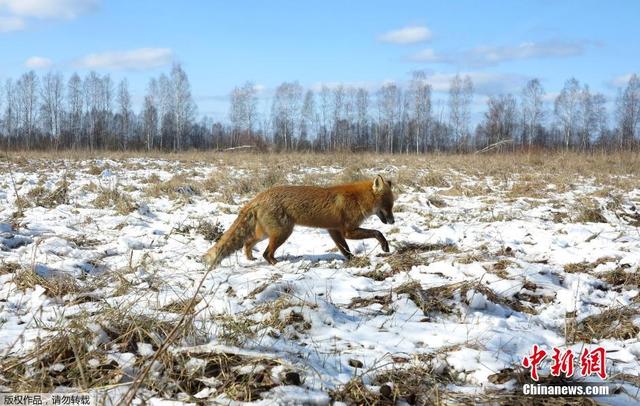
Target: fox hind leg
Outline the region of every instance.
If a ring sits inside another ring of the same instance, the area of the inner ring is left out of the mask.
[[[246,241],[244,245],[244,251],[245,255],[248,260],[255,260],[255,258],[252,253],[252,250],[255,245],[259,242],[259,238],[253,237],[252,238]]]
[[[277,231],[269,236],[269,243],[266,249],[263,254],[263,256],[271,265],[275,265],[278,261],[275,259],[274,254],[277,249],[286,241],[291,234],[293,230],[293,224]]]
[[[245,241],[244,246],[244,251],[245,255],[248,260],[256,260],[252,253],[253,247],[259,242],[265,239],[265,234],[259,224],[258,224],[255,231],[253,235]]]

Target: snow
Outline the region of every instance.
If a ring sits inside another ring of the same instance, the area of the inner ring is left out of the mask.
[[[466,385],[459,390],[509,389],[514,383],[488,384],[488,376],[518,365],[534,344],[549,350],[555,346],[579,350],[585,345],[602,344],[608,351],[609,376],[619,372],[640,376],[640,343],[637,336],[626,340],[605,339],[597,343],[565,343],[564,330],[568,312],[576,312],[578,322],[609,307],[638,307],[638,286],[610,289],[596,274],[624,266],[625,272],[638,272],[640,261],[640,235],[637,229],[606,210],[607,223],[553,222],[552,213],[571,210],[573,201],[598,189],[591,179],[573,179],[574,188],[564,193],[549,185],[550,198],[510,200],[500,197],[500,184],[489,178],[483,181],[499,197],[446,195],[447,188],[428,187],[403,191],[397,198],[396,225],[382,225],[374,215],[362,226],[382,230],[394,248],[408,243],[452,245],[456,252],[436,250],[418,254],[425,262],[379,281],[365,275],[371,271],[389,272],[391,268],[375,240],[349,241],[356,255],[369,257],[371,264],[363,269],[346,264],[324,230],[299,227],[275,255],[281,262],[272,267],[263,260],[247,261],[239,251],[206,276],[195,311],[195,323],[209,334],[207,345],[170,347],[176,353],[228,353],[273,360],[301,373],[302,386],[281,384],[263,393],[256,404],[286,403],[328,404],[330,390],[339,388],[355,376],[349,360],[361,360],[367,372],[391,366],[396,355],[414,362],[421,356],[438,354],[441,369],[447,366]],[[194,229],[201,220],[219,222],[226,230],[249,195],[235,199],[238,204],[223,203],[218,192],[194,193],[193,188],[179,189],[180,199],[145,195],[145,179],[154,174],[164,181],[181,172],[200,182],[218,169],[213,165],[136,158],[125,160],[107,160],[57,163],[54,168],[12,170],[20,196],[25,196],[46,173],[46,187],[54,188],[66,173],[69,177],[69,202],[53,208],[27,207],[16,225],[11,222],[18,205],[6,161],[0,163],[0,263],[15,263],[45,278],[68,275],[83,285],[115,272],[122,275],[89,293],[94,300],[74,303],[75,293],[63,298],[52,298],[43,286],[21,289],[10,274],[0,275],[0,354],[17,356],[32,350],[38,338],[46,337],[77,315],[97,311],[106,305],[176,323],[180,316],[165,309],[192,296],[206,269],[200,258],[212,244]],[[464,282],[478,284],[462,293],[458,289],[447,303],[452,313],[433,313],[427,317],[409,295],[394,292],[406,282],[417,282],[424,290]],[[127,215],[93,206],[97,188],[126,191],[140,207]],[[137,342],[134,353],[114,348],[108,358],[130,373],[137,371],[139,357],[153,357],[156,350],[149,343]],[[222,317],[252,321],[253,333],[232,345],[223,340]],[[502,303],[496,303],[477,286],[491,290],[501,300],[519,301],[519,297],[541,298],[537,303],[521,301],[535,310],[531,313],[517,311]],[[603,257],[611,258],[588,273],[566,273],[563,268],[567,263],[594,262]],[[335,174],[343,171],[339,166],[299,167],[298,174]],[[99,324],[91,324],[95,346],[109,341],[108,335]],[[286,303],[276,318],[285,327],[280,331],[266,325],[278,303]],[[388,296],[388,304],[374,303],[360,307],[350,306],[358,298],[370,299]],[[195,396],[204,399],[225,399],[212,385]],[[638,400],[626,395],[599,400],[613,404],[630,404]],[[499,258],[510,261],[501,274],[488,271]],[[429,198],[440,193],[447,206],[439,208],[426,204]],[[638,206],[640,189],[625,194],[626,204]],[[251,176],[240,168],[224,168],[233,177]],[[154,397],[149,404],[189,404]],[[470,188],[484,180],[469,175],[464,184]],[[193,370],[203,368],[202,361],[195,358],[187,366]],[[244,373],[265,366],[246,365],[235,372]],[[95,176],[89,169],[95,165],[108,167]],[[113,295],[122,283],[131,287],[122,294]],[[84,237],[94,240],[91,244],[76,243]],[[185,224],[192,227],[188,232],[178,232]],[[65,365],[53,364],[50,369],[58,371]],[[398,168],[386,167],[386,173],[396,173]],[[372,374],[362,374],[366,384]],[[261,253],[266,241],[256,247]]]

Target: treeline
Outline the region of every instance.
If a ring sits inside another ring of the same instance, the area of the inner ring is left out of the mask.
[[[233,89],[229,96],[229,119],[222,122],[198,116],[187,73],[176,63],[169,73],[150,79],[141,109],[134,111],[127,79],[114,83],[110,76],[90,72],[84,78],[75,73],[66,79],[59,73],[50,72],[39,77],[31,70],[16,80],[8,79],[0,87],[0,143],[4,149],[86,149],[179,151],[189,149],[221,149],[250,146],[262,150],[291,151],[368,151],[390,153],[419,153],[445,151],[464,152],[486,149],[519,149],[524,148],[588,150],[597,148],[610,150],[636,148],[640,145],[640,79],[634,74],[620,89],[609,112],[607,98],[571,77],[559,94],[550,99],[538,79],[531,80],[516,94],[506,94],[488,97],[485,112],[475,128],[471,127],[471,108],[474,98],[474,86],[470,77],[452,77],[446,99],[435,101],[429,79],[424,72],[415,72],[404,88],[395,83],[387,83],[373,93],[367,89],[340,85],[313,90],[304,88],[297,82],[285,82],[275,89],[268,112],[258,111],[260,89],[250,82]]]

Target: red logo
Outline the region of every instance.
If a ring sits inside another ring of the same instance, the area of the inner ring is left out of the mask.
[[[581,376],[586,377],[594,374],[598,375],[601,379],[606,379],[607,375],[606,370],[606,350],[602,347],[598,347],[592,350],[585,348],[582,352],[579,359],[580,371]],[[568,349],[564,352],[558,348],[553,346],[553,354],[551,357],[552,362],[550,371],[552,376],[559,376],[562,374],[568,378],[574,375],[574,368],[575,356],[572,350]],[[523,358],[522,365],[530,370],[531,379],[535,381],[539,380],[538,370],[542,361],[545,359],[548,354],[545,350],[534,344],[532,348],[531,354]]]
[[[605,379],[607,377],[606,368],[606,350],[602,347],[598,347],[591,351],[586,348],[582,351],[580,358],[581,374],[583,376],[589,376],[596,373],[601,379]]]
[[[531,368],[530,374],[532,379],[535,381],[538,381],[538,366],[547,355],[546,351],[539,349],[538,345],[534,344],[531,356],[523,358],[522,365],[526,368]]]

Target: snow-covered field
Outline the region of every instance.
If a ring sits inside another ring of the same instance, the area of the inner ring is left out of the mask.
[[[162,399],[197,401],[326,404],[335,400],[351,404],[407,402],[417,404],[513,401],[526,374],[519,365],[535,344],[547,350],[605,347],[609,383],[619,383],[619,395],[595,399],[602,404],[636,404],[640,399],[640,230],[640,186],[632,174],[619,173],[598,177],[556,170],[489,171],[480,166],[464,170],[403,160],[348,168],[341,162],[309,167],[302,163],[270,165],[266,159],[249,166],[217,160],[194,162],[163,159],[74,160],[17,159],[0,163],[0,391],[40,392],[93,389],[99,400],[117,404],[136,378],[144,374],[137,396],[161,404]],[[192,307],[189,303],[206,271],[201,257],[218,234],[230,225],[241,206],[260,189],[276,183],[323,183],[381,173],[398,184],[394,225],[383,225],[374,215],[363,226],[382,230],[393,248],[385,256],[375,240],[348,241],[357,258],[345,263],[325,231],[299,227],[275,255],[281,262],[271,267],[260,256],[267,242],[258,243],[255,263],[238,253],[207,275]],[[167,351],[157,352],[168,335],[175,335]],[[549,355],[540,370],[543,376],[549,375]]]

